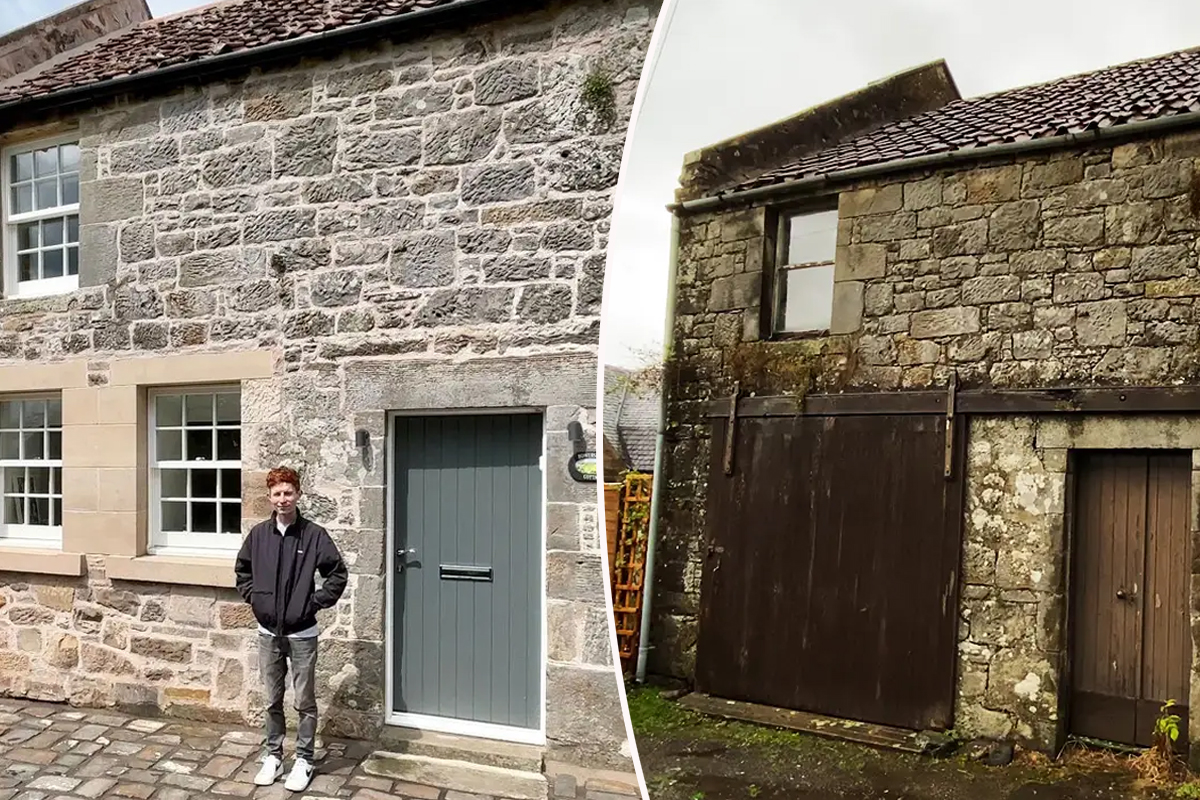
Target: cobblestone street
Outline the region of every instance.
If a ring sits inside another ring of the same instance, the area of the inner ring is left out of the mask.
[[[348,798],[355,800],[409,799],[414,800],[483,800],[483,796],[367,775],[362,762],[373,752],[369,742],[318,741],[317,773],[307,792],[294,794],[285,790],[282,779],[270,787],[255,787],[252,782],[261,754],[259,731],[242,728],[169,719],[143,719],[112,712],[0,698],[0,800],[62,800],[110,798],[129,800],[210,800],[217,798]],[[556,797],[576,797],[576,787],[559,782],[549,790]],[[587,797],[618,797],[588,790]],[[290,749],[285,763],[290,769]]]

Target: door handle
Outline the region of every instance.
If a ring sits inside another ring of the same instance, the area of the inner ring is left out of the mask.
[[[407,556],[413,555],[417,552],[415,548],[408,549],[398,549],[396,552],[396,573],[403,573],[404,569],[407,564]]]
[[[1117,599],[1122,600],[1127,599],[1127,594],[1124,589],[1118,589],[1116,593]]]

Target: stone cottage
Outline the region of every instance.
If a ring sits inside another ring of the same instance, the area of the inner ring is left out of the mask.
[[[518,743],[543,763],[631,771],[606,618],[595,484],[572,480],[567,462],[594,437],[599,310],[609,213],[634,93],[658,9],[654,0],[321,2],[262,3],[233,0],[114,31],[0,82],[3,297],[0,301],[0,695],[149,710],[204,720],[255,721],[261,702],[249,612],[233,590],[232,562],[244,531],[265,514],[264,471],[283,462],[304,475],[307,514],[330,529],[351,567],[350,586],[341,604],[322,618],[321,701],[326,734],[370,737],[402,728]]]
[[[961,99],[944,62],[910,70],[787,120],[687,156],[674,211],[679,223],[672,352],[667,369],[668,430],[650,671],[684,678],[712,696],[895,726],[1012,739],[1051,753],[1073,734],[1144,745],[1165,702],[1183,717],[1200,700],[1198,580],[1193,574],[1200,466],[1200,268],[1200,53],[1190,50],[984,97]]]

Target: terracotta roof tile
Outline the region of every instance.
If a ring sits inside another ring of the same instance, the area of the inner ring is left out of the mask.
[[[171,16],[147,21],[65,55],[43,69],[35,69],[0,84],[0,103],[34,98],[67,89],[83,87],[127,75],[147,73],[167,67],[309,36],[432,7],[451,4],[457,0],[231,0]]]
[[[1136,61],[1036,85],[950,102],[942,108],[887,125],[867,134],[811,154],[791,164],[738,184],[733,190],[750,189],[848,169],[949,151],[964,150],[1001,143],[1024,141],[1117,126],[1136,121],[1200,111],[1200,48]]]

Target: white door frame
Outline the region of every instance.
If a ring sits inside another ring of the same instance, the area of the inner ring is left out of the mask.
[[[546,743],[546,704],[548,637],[546,575],[547,527],[547,408],[507,408],[407,410],[387,412],[385,429],[386,487],[386,524],[385,637],[385,724],[427,731],[541,746]],[[541,475],[541,498],[538,572],[540,604],[538,618],[540,632],[538,717],[538,728],[523,728],[444,717],[394,711],[394,680],[396,666],[394,662],[396,549],[395,502],[395,420],[400,417],[464,416],[535,414],[542,415],[542,448],[539,463]]]

